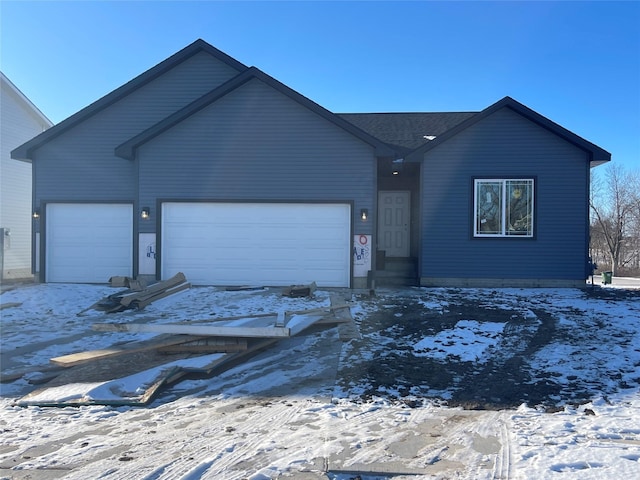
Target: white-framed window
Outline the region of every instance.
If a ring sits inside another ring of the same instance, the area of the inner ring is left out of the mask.
[[[528,238],[533,237],[534,215],[534,179],[474,179],[474,237],[523,237]]]

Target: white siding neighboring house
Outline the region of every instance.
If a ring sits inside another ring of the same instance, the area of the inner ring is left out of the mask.
[[[0,280],[27,278],[32,275],[31,247],[32,217],[32,163],[11,159],[10,151],[52,126],[52,122],[0,71],[1,88],[0,113],[0,228],[4,230],[4,249],[1,260],[2,268]]]

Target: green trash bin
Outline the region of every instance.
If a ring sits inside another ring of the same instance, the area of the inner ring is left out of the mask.
[[[606,272],[602,272],[602,284],[606,285],[612,283],[612,272],[608,271]]]

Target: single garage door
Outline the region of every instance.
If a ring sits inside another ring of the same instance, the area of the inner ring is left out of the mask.
[[[45,277],[47,282],[84,283],[106,283],[111,276],[132,276],[133,256],[133,208],[131,204],[75,204],[53,203],[46,206],[46,268]]]
[[[197,285],[255,285],[278,286],[315,282],[320,286],[348,287],[350,282],[350,235],[351,213],[349,204],[222,203],[164,203],[162,207],[161,260],[163,280],[183,271],[189,281]]]

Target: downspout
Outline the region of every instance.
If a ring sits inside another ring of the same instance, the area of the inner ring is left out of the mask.
[[[586,166],[587,171],[586,174],[586,197],[585,228],[585,246],[583,250],[585,258],[585,270],[584,279],[591,277],[591,281],[593,286],[593,277],[594,271],[592,259],[590,255],[590,238],[591,240],[590,231],[591,227],[590,218],[590,198],[591,170],[591,163],[593,159],[593,154],[588,152]]]
[[[373,211],[370,215],[372,219],[371,236],[372,240],[371,245],[371,269],[367,287],[368,287],[372,296],[375,295],[377,271],[377,262],[378,240],[377,230],[378,216],[378,198],[379,194],[378,173],[380,157],[376,156],[374,172],[374,180],[373,184],[374,188],[373,201]]]

